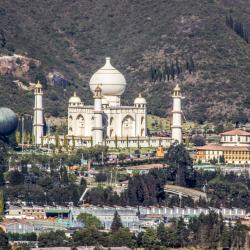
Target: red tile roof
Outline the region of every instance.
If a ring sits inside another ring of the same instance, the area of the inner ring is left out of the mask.
[[[234,130],[223,132],[225,133],[221,133],[221,135],[225,136],[224,135],[232,136],[237,135],[246,136],[250,136],[250,133],[243,130],[238,129],[234,129]]]
[[[206,145],[201,147],[197,147],[197,150],[203,150],[220,151],[250,151],[250,147],[244,146],[225,146],[214,144],[208,144]]]

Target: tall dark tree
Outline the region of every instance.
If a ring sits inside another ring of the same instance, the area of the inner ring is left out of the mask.
[[[111,226],[111,228],[112,232],[116,232],[117,231],[121,228],[123,228],[122,222],[119,214],[117,211],[115,211],[113,220]]]
[[[8,238],[6,233],[1,229],[0,230],[0,250],[7,250],[11,249],[10,247]]]
[[[10,171],[9,174],[9,179],[10,185],[18,185],[23,183],[24,179],[24,177],[22,173],[17,170],[13,170],[15,171]]]
[[[165,154],[164,159],[167,164],[171,167],[175,169],[176,175],[176,184],[178,185],[185,186],[187,182],[187,181],[191,181],[192,177],[193,172],[192,165],[192,160],[188,152],[185,148],[183,144],[173,143],[170,147],[167,153]]]

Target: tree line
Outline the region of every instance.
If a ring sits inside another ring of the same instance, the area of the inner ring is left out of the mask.
[[[151,65],[150,70],[150,81],[156,82],[157,81],[168,81],[173,80],[173,81],[183,73],[187,72],[191,75],[195,70],[195,64],[193,59],[190,55],[186,60],[185,62],[179,62],[178,58],[174,61],[172,60],[168,61],[166,60],[162,66],[157,66]]]
[[[240,20],[234,19],[231,15],[227,15],[229,16],[226,16],[226,25],[230,28],[239,36],[246,42],[249,43],[249,33],[245,27],[245,26]]]

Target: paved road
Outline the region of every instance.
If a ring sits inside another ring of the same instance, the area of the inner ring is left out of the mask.
[[[184,197],[191,197],[192,199],[196,201],[200,199],[199,198],[207,199],[207,197],[206,193],[193,189],[174,185],[170,185],[166,184],[164,188],[165,192],[175,194],[180,195]]]

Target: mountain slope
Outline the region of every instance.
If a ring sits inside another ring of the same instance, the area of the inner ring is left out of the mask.
[[[86,1],[74,0],[68,1],[62,0],[44,1],[32,0],[2,0],[0,11],[0,43],[2,47],[0,51],[2,55],[17,53],[41,61],[41,66],[26,77],[19,77],[22,81],[26,82],[44,78],[49,72],[59,71],[70,83],[64,92],[62,88],[55,86],[48,86],[45,92],[45,103],[47,115],[64,115],[67,110],[67,99],[76,90],[85,103],[91,103],[92,97],[87,83],[94,71],[104,64],[105,56],[111,56],[112,64],[124,74],[128,82],[128,86],[123,98],[126,103],[131,103],[140,90],[148,101],[149,112],[158,115],[167,116],[171,108],[171,91],[174,85],[179,81],[186,97],[184,105],[185,116],[189,119],[198,121],[211,120],[215,121],[223,119],[232,120],[237,120],[239,116],[244,118],[250,115],[249,73],[250,63],[250,46],[234,32],[225,25],[225,19],[228,13],[242,21],[247,29],[250,25],[250,9],[248,1],[218,0],[173,0],[169,1],[161,0],[134,0],[128,1],[106,0]],[[0,105],[10,106],[19,112],[31,113],[33,98],[31,92],[18,89],[12,81],[17,78],[10,75],[0,77]],[[166,62],[178,60],[184,63],[189,56],[193,58],[196,71],[190,75],[186,72],[179,77],[175,82],[150,81],[150,66],[161,67]]]

